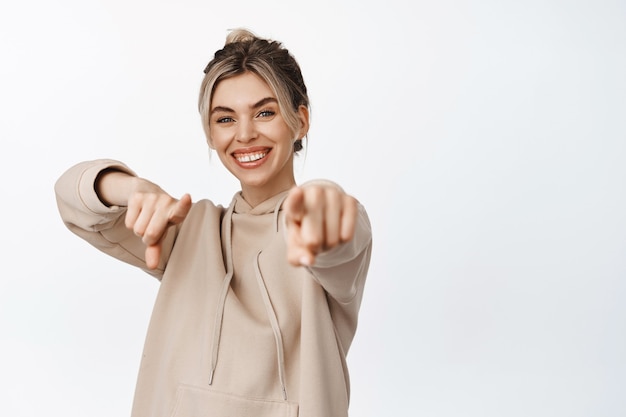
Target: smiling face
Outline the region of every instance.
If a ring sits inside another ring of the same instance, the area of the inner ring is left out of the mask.
[[[308,110],[302,105],[297,112],[302,127],[294,133],[285,122],[275,95],[267,84],[254,73],[247,72],[219,82],[214,90],[209,115],[210,145],[215,150],[225,167],[240,181],[243,197],[253,206],[295,185],[295,180],[293,171],[294,141],[303,137],[308,131]]]

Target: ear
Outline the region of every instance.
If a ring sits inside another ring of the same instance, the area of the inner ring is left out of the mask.
[[[304,105],[300,105],[297,111],[298,118],[300,119],[300,128],[297,134],[297,139],[301,139],[307,135],[309,129],[310,123],[310,117],[308,108]]]

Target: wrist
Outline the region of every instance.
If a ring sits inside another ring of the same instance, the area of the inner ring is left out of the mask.
[[[137,178],[134,176],[128,173],[115,168],[108,168],[101,171],[96,178],[94,188],[98,197],[102,203],[108,206],[128,206],[128,197]]]

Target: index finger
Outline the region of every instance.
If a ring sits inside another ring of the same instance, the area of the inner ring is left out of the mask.
[[[287,197],[283,203],[283,209],[285,212],[285,217],[287,224],[292,223],[300,223],[303,219],[305,210],[304,201],[304,193],[302,189],[298,187],[293,187],[290,191]]]
[[[147,267],[151,270],[155,269],[158,267],[161,255],[162,244],[162,240],[155,244],[147,246],[145,252],[145,262]]]

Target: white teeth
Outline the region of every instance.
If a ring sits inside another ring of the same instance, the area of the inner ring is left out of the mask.
[[[261,152],[257,153],[251,154],[237,155],[236,158],[239,162],[252,162],[261,159],[267,155],[267,152]]]

